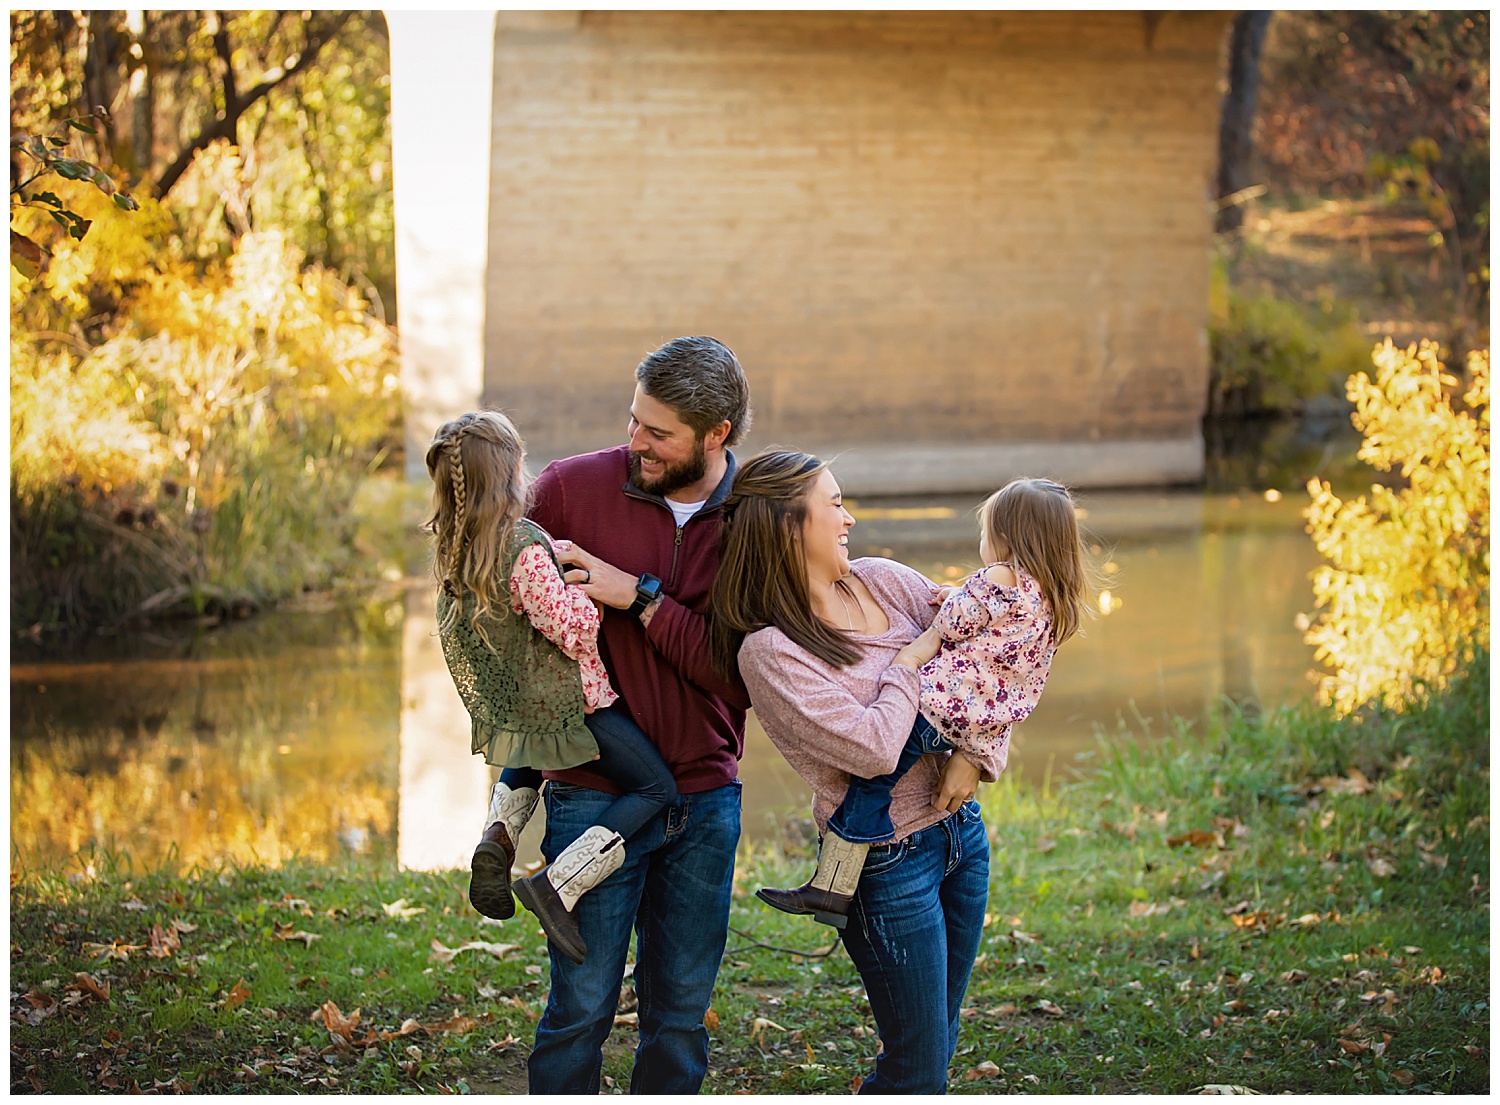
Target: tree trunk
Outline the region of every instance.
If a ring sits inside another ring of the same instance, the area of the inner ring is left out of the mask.
[[[1216,184],[1217,197],[1221,202],[1249,186],[1249,164],[1253,149],[1251,132],[1254,120],[1260,79],[1260,62],[1263,44],[1271,13],[1266,11],[1244,11],[1235,18],[1231,34],[1228,64],[1228,87],[1223,99],[1219,140],[1219,160]],[[1230,203],[1221,207],[1218,213],[1216,229],[1222,231],[1238,229],[1244,217],[1239,203]]]
[[[151,172],[154,147],[154,77],[155,62],[151,32],[152,22],[150,13],[144,10],[129,10],[127,14],[127,25],[133,40],[131,52],[135,62],[129,80],[129,99],[131,107],[130,124],[132,167],[129,176],[132,187]]]

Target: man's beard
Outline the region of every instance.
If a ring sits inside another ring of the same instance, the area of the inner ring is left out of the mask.
[[[697,483],[705,476],[707,468],[704,442],[701,436],[695,443],[693,455],[679,464],[667,463],[662,475],[653,481],[648,481],[642,471],[640,454],[631,453],[628,460],[629,481],[642,491],[664,497]]]

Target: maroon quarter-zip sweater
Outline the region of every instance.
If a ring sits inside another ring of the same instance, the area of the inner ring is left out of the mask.
[[[570,540],[589,553],[635,577],[647,572],[661,579],[664,599],[645,628],[625,611],[605,608],[599,636],[600,652],[612,684],[629,713],[660,750],[682,793],[700,793],[735,780],[743,747],[748,694],[738,676],[728,681],[713,669],[706,613],[717,567],[721,504],[727,495],[737,466],[731,453],[727,472],[702,509],[679,528],[665,499],[639,490],[628,481],[628,445],[550,463],[534,483],[529,516],[555,538]],[[546,777],[614,793],[620,789],[586,767],[546,773]]]

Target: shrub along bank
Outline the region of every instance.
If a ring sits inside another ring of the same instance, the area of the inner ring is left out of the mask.
[[[1488,656],[1482,652],[1447,689],[1405,713],[1375,710],[1340,718],[1315,705],[1258,718],[1231,717],[1205,737],[1182,733],[1149,745],[1111,738],[1088,779],[1055,790],[1007,780],[983,795],[993,843],[989,921],[967,999],[951,1088],[956,1092],[1187,1092],[1204,1085],[1244,1085],[1263,1092],[1489,1091],[1489,869]],[[466,876],[327,866],[134,874],[98,855],[93,874],[70,877],[12,862],[12,1089],[57,1092],[143,1089],[264,1092],[523,1091],[524,1061],[547,990],[546,946],[530,916],[486,924],[465,903]],[[869,1072],[878,1037],[856,973],[828,928],[771,911],[752,896],[759,884],[784,885],[809,863],[805,849],[743,846],[738,866],[730,942],[709,1018],[712,1092],[845,1092]],[[607,1090],[627,1087],[635,1008],[628,978],[605,1062]]]

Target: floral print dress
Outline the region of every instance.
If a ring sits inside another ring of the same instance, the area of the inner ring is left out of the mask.
[[[1028,716],[1043,692],[1054,652],[1052,611],[1036,580],[1017,565],[1006,564],[1016,574],[1016,586],[999,586],[977,571],[945,600],[933,623],[943,640],[938,655],[920,669],[920,711],[954,747],[998,761],[1003,771],[1012,725]]]
[[[528,545],[517,557],[509,581],[512,610],[527,618],[536,629],[579,666],[585,701],[590,712],[611,706],[619,698],[610,683],[598,649],[599,611],[581,588],[564,583],[548,551],[538,544]]]

